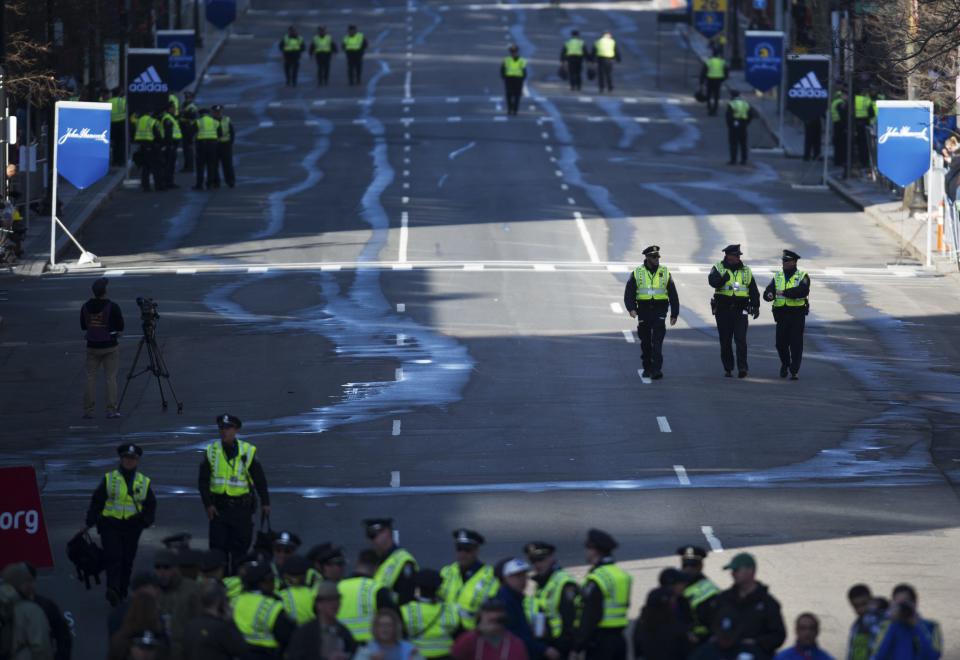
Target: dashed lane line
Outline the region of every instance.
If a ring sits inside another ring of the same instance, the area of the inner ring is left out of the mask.
[[[687,486],[691,483],[686,470],[683,465],[674,465],[673,467],[676,474],[678,480],[681,485]]]
[[[657,419],[658,426],[661,432],[666,433],[671,433],[672,430],[668,421],[665,416],[658,416]]]
[[[719,539],[715,534],[712,526],[701,526],[701,530],[710,547],[713,552],[722,553],[724,550],[723,546]]]

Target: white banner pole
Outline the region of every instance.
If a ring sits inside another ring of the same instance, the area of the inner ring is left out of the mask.
[[[51,267],[55,266],[56,261],[56,235],[58,183],[59,117],[59,101],[55,105],[55,111],[53,157],[52,180],[52,196],[50,242],[50,263]]]

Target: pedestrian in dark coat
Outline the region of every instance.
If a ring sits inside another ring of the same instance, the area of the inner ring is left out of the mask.
[[[738,624],[737,642],[755,656],[755,660],[770,660],[786,639],[786,632],[779,602],[769,594],[767,587],[756,580],[756,562],[754,557],[747,553],[739,553],[724,569],[732,571],[734,586],[718,595],[717,610],[719,617],[731,616]]]

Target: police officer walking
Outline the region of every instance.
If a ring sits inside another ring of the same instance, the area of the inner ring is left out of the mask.
[[[645,257],[644,263],[636,268],[626,284],[624,295],[624,304],[631,317],[637,319],[642,356],[643,378],[662,379],[662,346],[666,330],[665,322],[668,305],[670,309],[670,326],[675,325],[679,314],[679,301],[675,285],[668,269],[660,264],[660,246],[649,246],[642,252]]]
[[[441,600],[437,593],[443,580],[440,573],[431,569],[425,569],[418,572],[415,578],[417,593],[416,599],[402,606],[400,610],[406,636],[416,647],[422,657],[429,659],[434,658],[449,658],[455,635],[459,627],[459,618],[454,604]]]
[[[592,566],[581,585],[581,599],[582,609],[574,640],[574,652],[585,652],[585,660],[626,660],[627,649],[624,631],[628,624],[632,577],[617,565],[611,554],[618,544],[608,533],[595,529],[589,529],[585,545],[587,562]]]
[[[176,163],[177,153],[182,136],[180,125],[174,114],[175,107],[172,102],[168,104],[167,111],[162,115],[160,124],[161,128],[162,158],[162,189],[180,188],[175,183]]]
[[[259,500],[262,516],[269,517],[270,503],[266,478],[262,467],[256,456],[257,447],[237,438],[237,433],[242,425],[241,419],[229,414],[223,414],[216,418],[221,440],[211,442],[206,448],[204,458],[199,467],[199,491],[209,519],[209,548],[222,550],[228,557],[229,574],[236,572],[240,561],[250,546],[253,533],[252,517],[255,510],[254,489]]]
[[[331,60],[333,55],[337,53],[337,46],[330,35],[327,32],[325,26],[319,26],[310,46],[309,52],[315,59],[317,67],[318,85],[323,87],[328,85]]]
[[[212,107],[213,118],[219,123],[219,135],[216,148],[218,167],[222,170],[223,180],[231,189],[235,186],[235,175],[233,161],[233,147],[235,140],[235,131],[230,117],[223,114],[223,106],[218,104]]]
[[[180,118],[180,126],[183,137],[181,142],[184,160],[180,172],[193,172],[195,163],[195,150],[196,124],[199,114],[199,110],[197,105],[194,100],[194,94],[191,92],[184,92],[184,103]]]
[[[615,41],[610,31],[605,31],[601,37],[595,42],[593,53],[597,63],[597,73],[599,92],[602,93],[605,87],[608,92],[613,92],[613,63],[621,61],[620,54]]]
[[[355,25],[349,25],[347,33],[342,40],[342,44],[346,57],[347,64],[348,84],[351,86],[360,85],[362,77],[363,58],[368,45],[367,41],[363,33],[358,31]]]
[[[739,379],[748,376],[747,345],[746,339],[748,324],[748,315],[752,315],[755,320],[759,315],[759,292],[750,268],[741,261],[742,252],[739,244],[732,244],[723,249],[724,259],[713,266],[708,277],[708,284],[714,288],[714,297],[711,303],[716,320],[721,350],[721,358],[726,377],[731,377],[734,366],[734,355],[732,343],[736,343],[736,363]]]
[[[572,30],[570,38],[565,43],[561,51],[561,63],[566,69],[571,91],[580,91],[582,83],[582,68],[585,51],[585,45],[578,30]]]
[[[389,518],[364,519],[366,535],[380,560],[374,578],[379,584],[391,590],[395,595],[396,604],[401,605],[413,600],[415,588],[414,578],[419,566],[412,554],[395,544],[393,533],[393,520]]]
[[[219,188],[219,180],[217,162],[217,146],[220,134],[220,123],[210,115],[209,109],[200,107],[199,116],[196,122],[196,183],[193,190],[201,190],[215,188]],[[206,184],[203,183],[206,176]]]
[[[142,448],[134,444],[123,444],[116,449],[120,459],[118,468],[106,473],[92,495],[86,516],[86,521],[82,534],[96,525],[103,546],[107,588],[106,597],[111,606],[116,606],[126,597],[141,532],[153,524],[156,511],[156,498],[150,486],[151,480],[138,470],[139,460],[143,453]]]
[[[709,116],[715,116],[718,110],[722,85],[728,76],[728,67],[726,61],[721,55],[721,48],[715,47],[711,56],[705,62],[701,71],[700,78],[701,85],[705,85],[706,103]]]
[[[706,549],[696,546],[689,545],[678,548],[677,553],[681,558],[681,572],[687,576],[687,583],[681,595],[687,604],[691,618],[691,641],[698,645],[706,642],[709,638],[715,611],[716,599],[720,592],[719,588],[703,574],[703,561],[708,553]]]
[[[159,122],[152,114],[146,113],[137,118],[134,141],[138,146],[137,160],[141,170],[141,187],[143,191],[151,191],[150,179],[152,175],[154,184],[158,190],[162,188],[158,164],[157,145],[160,139]]]
[[[781,361],[780,378],[786,378],[789,370],[791,380],[797,380],[803,353],[803,341],[806,315],[810,312],[808,298],[810,286],[809,276],[803,271],[798,270],[797,262],[800,257],[796,252],[784,249],[782,256],[782,268],[776,272],[763,293],[764,300],[773,303],[773,316],[776,323],[776,348]]]
[[[501,65],[500,75],[504,82],[507,111],[507,115],[514,115],[518,113],[524,83],[527,73],[526,69],[527,61],[519,55],[519,47],[512,44],[509,48],[509,55],[505,57]]]
[[[284,60],[284,65],[285,81],[286,86],[297,87],[297,82],[301,56],[305,48],[303,39],[298,33],[295,27],[290,25],[287,32],[279,42],[278,47],[282,53]]]
[[[486,540],[479,532],[462,528],[453,532],[456,556],[456,561],[441,568],[442,583],[439,587],[440,598],[456,605],[459,621],[465,630],[475,629],[477,615],[481,606],[487,599],[495,597],[499,587],[499,582],[494,574],[493,566],[483,564],[479,559],[479,550]]]
[[[572,646],[577,610],[577,600],[579,589],[575,579],[561,567],[555,556],[555,546],[545,542],[528,542],[524,547],[524,551],[533,569],[533,580],[536,586],[535,593],[530,599],[528,611],[534,633],[550,646],[557,649],[563,658],[567,656]]]
[[[755,116],[755,112],[748,102],[740,97],[739,90],[730,90],[731,99],[728,104],[726,115],[730,156],[729,165],[737,164],[738,147],[740,159],[739,163],[744,166],[747,162],[749,150],[748,145],[748,124]]]

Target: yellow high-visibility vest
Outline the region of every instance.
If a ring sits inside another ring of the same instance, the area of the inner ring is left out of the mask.
[[[161,131],[165,133],[165,128],[168,120],[170,123],[170,127],[171,135],[164,134],[164,137],[168,139],[172,137],[175,140],[182,140],[182,135],[179,123],[175,117],[169,113],[165,113],[162,117],[161,122]]]
[[[517,58],[509,57],[504,58],[504,75],[507,77],[524,77],[527,62],[524,58],[520,57]]]
[[[146,498],[150,482],[149,478],[138,472],[134,475],[132,493],[128,491],[126,482],[119,470],[115,470],[105,475],[105,483],[107,495],[107,499],[101,512],[103,517],[125,520],[129,519],[138,514],[142,509],[142,505]]]
[[[116,97],[111,97],[109,101],[111,105],[111,123],[122,122],[124,121],[126,114],[126,97],[118,96]]]
[[[373,579],[361,576],[357,576],[341,580],[337,585],[341,601],[336,619],[349,629],[355,640],[359,643],[364,643],[372,639],[372,620],[376,610],[376,595],[381,586]]]
[[[252,463],[256,452],[256,446],[236,439],[238,452],[232,461],[227,458],[220,441],[214,441],[206,448],[206,457],[210,467],[210,492],[215,495],[225,495],[233,497],[249,494],[252,481],[249,472],[249,467]]]
[[[565,54],[569,57],[582,57],[584,53],[584,40],[577,38],[571,38],[565,42]]]
[[[314,608],[315,594],[314,590],[306,586],[292,586],[280,591],[279,594],[284,610],[289,618],[294,621],[298,626],[308,622],[316,618]]]
[[[686,587],[682,593],[683,596],[688,602],[693,621],[693,625],[692,632],[697,635],[706,635],[709,631],[706,622],[700,622],[697,613],[697,607],[708,600],[718,595],[720,592],[719,588],[709,579],[704,578]]]
[[[452,604],[456,605],[458,617],[464,629],[471,630],[475,628],[477,614],[483,602],[496,596],[500,585],[491,566],[485,565],[480,568],[464,583],[458,563],[455,562],[441,568],[441,574],[443,581],[439,593],[441,598]]]
[[[284,34],[282,42],[283,46],[283,51],[288,53],[301,51],[303,47],[303,40],[301,36],[292,37]]]
[[[602,58],[615,58],[616,54],[616,42],[611,36],[603,36],[595,42],[595,52],[597,57]]]
[[[630,601],[630,594],[632,583],[632,577],[616,564],[603,564],[593,569],[585,578],[585,583],[594,582],[600,589],[603,595],[603,615],[599,624],[599,628],[625,628],[628,624],[628,612]]]
[[[151,115],[143,115],[138,120],[136,126],[136,131],[133,139],[137,142],[153,142],[155,138],[154,133],[154,128],[157,122]]]
[[[787,307],[804,307],[807,303],[807,298],[786,298],[781,294],[785,289],[797,287],[807,275],[804,272],[797,270],[789,280],[786,279],[784,272],[781,270],[775,273],[774,278],[776,296],[773,304],[774,308]]]
[[[726,281],[723,286],[715,290],[715,294],[733,297],[749,297],[749,286],[752,280],[752,272],[750,268],[745,265],[740,269],[727,269],[722,261],[714,265],[721,277],[729,270],[731,276],[730,280]]]
[[[332,52],[332,40],[330,35],[319,36],[318,34],[313,37],[314,52],[319,53],[328,53]]]
[[[219,120],[219,124],[221,129],[221,134],[219,138],[219,142],[230,142],[230,127],[231,121],[228,116],[221,116],[223,117]]]
[[[279,601],[254,592],[245,592],[237,597],[233,605],[233,617],[235,625],[244,638],[247,644],[264,648],[278,648],[279,644],[273,634],[273,628],[278,618],[283,612],[283,607]]]
[[[731,109],[732,109],[733,119],[744,121],[749,119],[750,110],[750,106],[748,102],[740,98],[730,100],[729,104]]]
[[[707,73],[707,79],[723,79],[725,76],[725,69],[726,63],[723,57],[713,56],[706,61]]]
[[[220,124],[216,119],[208,115],[203,115],[196,121],[197,129],[196,140],[218,140],[217,130]]]
[[[416,647],[424,658],[435,658],[449,656],[454,642],[453,636],[458,627],[458,618],[455,610],[449,603],[413,601],[401,607],[401,614],[409,639]]]
[[[364,36],[362,32],[358,32],[353,35],[346,34],[343,38],[343,42],[344,50],[349,51],[358,51],[362,49],[364,41]]]
[[[396,548],[379,566],[373,578],[380,586],[393,590],[397,580],[400,575],[400,571],[404,564],[408,563],[413,563],[415,570],[419,567],[412,554],[402,548]]]
[[[667,288],[670,278],[670,274],[667,268],[663,266],[659,266],[656,272],[652,273],[644,266],[640,266],[634,270],[634,277],[636,284],[636,292],[635,297],[637,301],[646,300],[668,300]]]

